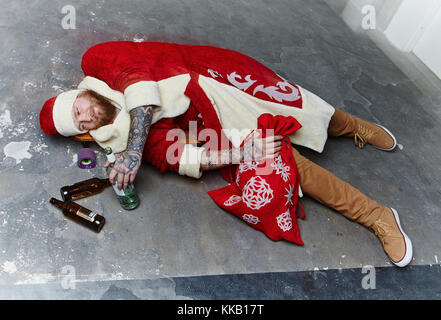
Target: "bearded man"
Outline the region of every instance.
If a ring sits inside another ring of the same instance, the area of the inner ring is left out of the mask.
[[[117,160],[109,176],[111,183],[117,182],[119,188],[125,188],[134,182],[142,160],[152,164],[162,172],[168,170],[199,179],[204,171],[223,168],[243,159],[249,154],[254,161],[276,157],[281,147],[283,136],[272,136],[252,142],[243,143],[246,135],[256,129],[258,117],[265,113],[293,117],[301,124],[301,128],[289,136],[291,143],[322,153],[328,136],[353,137],[357,146],[363,148],[367,143],[383,151],[392,151],[398,143],[392,133],[384,127],[357,118],[333,107],[306,89],[288,81],[252,58],[231,50],[212,47],[146,42],[140,43],[117,41],[95,45],[83,55],[81,66],[85,76],[76,90],[67,91],[46,101],[40,113],[41,128],[47,134],[55,134],[71,137],[88,133],[102,147],[112,147]],[[413,254],[411,241],[401,227],[397,210],[382,205],[362,193],[357,189],[302,156],[297,150],[293,149],[293,155],[297,166],[301,191],[312,198],[374,231],[383,245],[384,251],[395,265],[402,267],[410,263]],[[203,129],[210,129],[217,133],[218,141],[228,141],[228,147],[217,150],[187,141],[168,139],[169,131],[178,128],[188,132],[193,122],[197,137]],[[176,143],[182,143],[174,154],[179,161],[169,162],[169,148]],[[224,153],[237,150],[238,159],[225,160]],[[239,137],[234,134],[238,130],[242,133]]]

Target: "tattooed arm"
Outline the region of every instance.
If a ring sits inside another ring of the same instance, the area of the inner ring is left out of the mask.
[[[281,147],[283,136],[272,136],[264,138],[260,138],[256,137],[253,137],[240,148],[234,148],[227,150],[206,150],[202,153],[201,160],[201,170],[212,170],[221,168],[233,164],[237,164],[243,161],[259,161],[266,158],[274,158],[279,154]]]
[[[120,153],[115,153],[116,160],[113,168],[109,175],[109,179],[113,185],[115,182],[115,177],[117,177],[118,189],[124,189],[128,187],[128,185],[133,184],[141,163],[143,150],[152,121],[153,108],[156,106],[141,106],[131,110],[130,112],[131,123],[128,140],[127,149]],[[107,162],[105,166],[106,167],[110,164]]]

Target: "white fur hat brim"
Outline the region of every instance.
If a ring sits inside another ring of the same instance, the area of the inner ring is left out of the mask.
[[[74,123],[73,116],[73,106],[76,99],[81,90],[72,90],[61,93],[55,100],[53,110],[53,117],[54,125],[58,133],[64,136],[73,136],[85,133],[88,131],[86,130],[82,131],[77,128]]]

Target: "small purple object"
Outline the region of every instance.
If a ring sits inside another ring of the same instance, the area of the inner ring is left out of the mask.
[[[79,150],[77,163],[80,168],[85,169],[89,169],[94,167],[95,165],[95,155],[93,150],[89,148],[83,148]]]

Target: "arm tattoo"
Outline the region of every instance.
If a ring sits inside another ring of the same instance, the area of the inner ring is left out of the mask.
[[[152,120],[153,108],[152,106],[141,106],[143,107],[138,107],[130,111],[131,125],[129,133],[127,149],[129,151],[133,151],[142,154],[147,137],[151,124]]]
[[[149,130],[151,125],[153,112],[153,106],[142,106],[131,110],[130,113],[131,122],[128,140],[127,149],[127,158],[120,158],[116,161],[120,164],[123,164],[130,172],[140,164],[142,154]]]
[[[226,150],[207,150],[203,152],[201,160],[201,170],[212,170],[222,168],[232,164],[238,164],[242,162],[258,161],[258,160],[262,159],[263,154],[263,150],[260,144],[256,143],[254,139],[249,141],[239,148],[234,148]]]
[[[217,150],[205,151],[202,156],[201,163],[201,170],[213,170],[225,167],[230,165],[239,163],[240,159],[240,150],[233,148],[235,149],[221,150]]]

